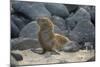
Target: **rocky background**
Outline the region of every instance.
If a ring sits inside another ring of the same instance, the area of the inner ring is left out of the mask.
[[[81,5],[62,4],[54,3],[30,2],[16,1],[11,1],[11,64],[14,65],[22,65],[39,64],[43,64],[60,63],[78,62],[89,61],[94,61],[95,59],[95,6]],[[37,34],[39,29],[37,23],[36,18],[40,16],[45,16],[50,17],[55,25],[54,30],[57,33],[61,34],[70,38],[73,42],[66,45],[61,49],[64,51],[60,51],[61,55],[52,55],[48,56],[48,54],[46,54],[40,55],[34,52],[34,50],[41,51],[42,51],[41,47],[38,41]]]

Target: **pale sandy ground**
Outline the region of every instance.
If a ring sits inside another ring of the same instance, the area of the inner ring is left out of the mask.
[[[39,64],[46,64],[59,63],[63,63],[76,62],[82,62],[86,61],[95,56],[95,54],[94,50],[89,51],[91,50],[86,51],[88,50],[82,50],[75,52],[65,52],[61,51],[60,54],[61,55],[51,55],[47,53],[42,55],[35,53],[29,50],[25,50],[21,51],[17,50],[16,51],[12,51],[20,54],[23,56],[23,60],[18,62],[18,65],[32,65],[36,64],[34,65]]]

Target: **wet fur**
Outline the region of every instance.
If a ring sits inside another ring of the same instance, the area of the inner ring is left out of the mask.
[[[42,55],[43,54],[47,51],[52,51],[58,54],[59,54],[57,51],[57,49],[61,48],[63,45],[70,41],[68,38],[62,35],[58,34],[54,32],[54,24],[53,23],[49,18],[45,17],[42,17],[38,18],[37,22],[40,28],[40,29],[38,33],[38,38],[41,45],[43,49]]]

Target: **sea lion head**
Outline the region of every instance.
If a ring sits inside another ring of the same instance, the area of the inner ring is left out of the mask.
[[[38,18],[37,19],[37,24],[41,27],[39,28],[51,29],[55,26],[54,25],[50,19],[51,18],[45,17],[40,17]]]

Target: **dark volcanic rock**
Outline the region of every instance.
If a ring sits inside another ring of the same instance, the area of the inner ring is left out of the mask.
[[[73,12],[73,13],[77,11],[79,9],[79,5],[75,5],[69,4],[65,4],[65,5],[70,13]]]
[[[66,31],[62,31],[58,26],[54,25],[54,32],[62,35],[66,35]]]
[[[34,2],[36,3],[26,2],[20,1],[22,2],[14,2],[12,5],[12,6],[16,11],[21,13],[25,15],[27,17],[32,20],[36,19],[39,15],[39,17],[42,16],[51,16],[50,12],[46,9],[43,3],[40,3],[36,2],[38,3]]]
[[[14,39],[11,39],[11,50],[24,50],[34,48],[32,49],[36,48],[40,48],[40,44],[39,44],[38,40],[29,38],[18,38]]]
[[[24,27],[25,23],[24,24],[23,20],[21,20],[18,16],[12,15],[11,16],[11,20],[15,23],[13,24],[17,24],[16,25],[20,30]]]
[[[52,19],[53,23],[58,26],[61,30],[66,30],[65,20],[62,18],[58,16],[53,16]]]
[[[90,13],[91,19],[91,20],[95,26],[95,6],[79,6],[85,9]]]
[[[45,7],[50,11],[52,15],[55,15],[63,17],[68,17],[69,13],[68,10],[65,5],[61,4],[53,3],[45,3]]]
[[[12,15],[14,15],[20,19],[21,21],[22,19],[22,23],[23,21],[25,25],[29,23],[31,20],[26,17],[22,14],[18,12],[19,13],[15,12],[17,13]]]
[[[36,21],[33,21],[31,22],[24,27],[21,31],[20,33],[20,37],[27,38],[34,38],[32,39],[38,38],[38,35],[39,27]]]
[[[66,24],[69,30],[71,30],[76,26],[78,22],[85,22],[89,21],[91,17],[90,18],[90,14],[85,10],[86,9],[80,8],[74,15],[67,18],[66,20]]]
[[[11,21],[11,38],[15,38],[19,36],[19,28],[15,25],[13,21]]]
[[[31,22],[28,24],[22,29],[20,33],[20,37],[26,38],[30,38],[37,39],[38,37],[39,26],[38,25],[36,21],[32,21],[34,22]],[[64,36],[64,32],[62,31],[55,25],[54,28],[54,30],[56,33],[63,34]]]
[[[79,22],[76,26],[70,33],[69,35],[71,40],[73,40],[79,42],[94,42],[95,38],[95,29],[93,24],[89,21],[87,22]]]
[[[15,53],[11,53],[12,56],[18,61],[24,60],[23,59],[23,57],[19,54]]]

